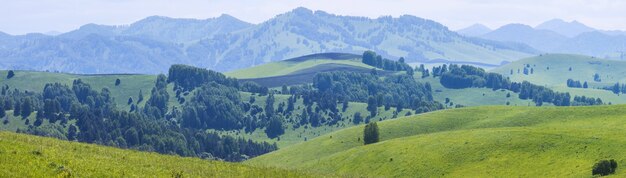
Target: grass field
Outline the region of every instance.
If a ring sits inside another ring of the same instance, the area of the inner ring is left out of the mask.
[[[59,83],[65,84],[71,87],[73,80],[80,79],[91,85],[92,89],[99,91],[105,87],[109,88],[113,97],[115,98],[116,104],[118,107],[126,109],[130,107],[127,103],[129,97],[133,97],[134,100],[137,101],[140,89],[143,92],[144,100],[141,104],[145,103],[150,96],[150,91],[154,85],[156,79],[156,75],[126,75],[122,74],[102,75],[79,75],[60,73],[25,71],[15,71],[15,76],[10,79],[6,79],[7,73],[9,71],[3,70],[0,73],[0,85],[7,85],[11,88],[16,88],[21,90],[25,90],[37,92],[42,92],[45,84],[58,82]],[[119,78],[121,82],[119,86],[115,86],[115,80]]]
[[[517,82],[526,81],[536,84],[546,86],[554,90],[564,92],[569,92],[573,95],[601,98],[605,103],[620,104],[626,104],[626,96],[614,94],[610,91],[599,89],[607,86],[611,86],[617,82],[626,84],[626,61],[621,61],[601,59],[587,56],[564,54],[543,54],[545,55],[522,59],[492,70],[491,72],[499,73]],[[567,79],[579,80],[582,83],[587,81],[590,88],[585,89],[579,88],[567,88]],[[522,72],[525,65],[530,65],[533,70],[533,74],[525,75]],[[601,82],[594,81],[593,74],[600,74]],[[520,73],[516,72],[520,68]],[[509,73],[513,69],[513,74]],[[568,71],[571,66],[572,70]]]
[[[282,61],[269,63],[253,67],[230,72],[226,72],[225,75],[241,79],[256,78],[260,78],[278,76],[285,75],[309,68],[324,64],[341,64],[371,69],[372,67],[361,62],[359,57],[354,59],[337,60],[331,59],[311,59],[303,61]]]
[[[591,87],[600,86],[608,86],[617,82],[626,83],[626,61],[609,60],[580,55],[560,54],[543,54],[545,55],[522,59],[508,64],[492,70],[491,72],[496,72],[508,77],[513,81],[528,81],[535,84],[553,86],[566,86],[567,79],[579,80],[582,82],[587,81]],[[525,75],[522,72],[525,65],[529,64],[533,70],[533,74]],[[595,83],[593,76],[597,72],[603,81]],[[516,73],[519,68],[521,73]],[[512,69],[514,74],[509,74]],[[571,66],[572,70],[568,71]]]
[[[433,99],[444,104],[447,97],[454,105],[459,104],[465,106],[501,105],[506,105],[508,101],[510,106],[535,106],[534,102],[530,100],[520,100],[518,94],[507,90],[494,90],[487,88],[476,88],[454,89],[445,88],[440,82],[438,78],[431,77],[421,78],[421,73],[416,73],[414,78],[419,82],[426,83],[430,83],[433,91]],[[449,107],[455,107],[448,104],[446,105]],[[508,93],[511,97],[506,97]]]
[[[300,170],[308,170],[323,173],[354,174],[352,175],[379,177],[591,177],[591,166],[600,159],[614,159],[618,162],[617,177],[623,176],[626,162],[626,134],[626,119],[626,105],[617,106],[569,107],[525,107],[487,106],[445,110],[380,122],[381,142],[364,146],[362,142],[363,126],[357,126],[323,135],[315,139],[279,150],[247,161],[250,165],[261,165]]]
[[[5,132],[0,132],[0,177],[179,177],[300,177],[314,177],[307,173],[294,171],[287,171],[275,168],[257,168],[235,163],[203,160],[198,158],[186,158],[175,156],[121,149],[96,145],[65,141],[49,138]]]

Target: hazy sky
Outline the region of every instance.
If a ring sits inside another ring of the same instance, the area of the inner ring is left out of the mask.
[[[0,5],[0,31],[12,34],[22,34],[32,32],[69,31],[88,23],[115,25],[129,24],[133,22],[152,15],[186,18],[198,18],[203,19],[218,16],[225,13],[252,23],[259,23],[300,6],[315,10],[320,10],[339,15],[365,16],[374,18],[384,15],[391,15],[395,17],[404,14],[409,14],[437,21],[455,30],[476,23],[481,23],[493,28],[509,23],[522,23],[534,26],[544,21],[555,18],[560,18],[568,21],[577,20],[592,27],[610,30],[626,30],[626,0],[428,0],[354,0],[350,1],[342,0],[166,0],[1,0]]]

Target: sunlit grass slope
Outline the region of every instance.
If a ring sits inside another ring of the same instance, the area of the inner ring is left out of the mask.
[[[242,79],[270,77],[291,74],[306,69],[312,68],[319,65],[326,64],[340,64],[361,67],[369,69],[374,67],[362,63],[359,55],[336,53],[321,53],[302,57],[264,64],[257,66],[225,73],[227,75],[233,77]]]
[[[502,74],[506,77],[510,77],[511,81],[528,81],[535,84],[553,86],[567,86],[566,79],[578,80],[582,82],[587,81],[591,87],[598,86],[612,85],[617,82],[623,83],[626,82],[626,61],[609,60],[586,56],[566,54],[544,54],[544,55],[522,59],[513,62],[492,70],[494,72]],[[523,75],[523,68],[528,65],[533,69],[533,74]],[[593,74],[600,74],[601,82],[594,81]],[[571,72],[568,68],[572,68]],[[510,73],[513,69],[513,74]],[[520,73],[517,72],[519,68]]]
[[[0,132],[0,177],[175,177],[179,176],[186,177],[314,177],[302,172],[288,171],[275,168],[257,168],[235,163],[230,163],[204,160],[196,158],[184,158],[175,156],[121,149],[96,145],[65,141],[42,137],[5,132]]]
[[[624,176],[626,153],[626,106],[569,107],[520,107],[490,106],[445,110],[379,122],[381,142],[364,146],[362,142],[363,126],[357,126],[338,131],[249,160],[247,164],[271,166],[283,168],[314,171],[324,173],[329,172],[364,176],[439,177],[591,177],[591,166],[600,159],[615,159],[619,166],[616,173],[619,177]]]

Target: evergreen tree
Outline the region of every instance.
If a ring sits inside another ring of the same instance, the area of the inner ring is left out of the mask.
[[[289,92],[289,90],[287,86],[283,84],[281,88],[281,94],[288,94]]]
[[[364,142],[365,145],[378,142],[379,140],[379,129],[376,122],[371,122],[364,127],[364,134],[363,138]]]
[[[21,115],[23,118],[27,118],[32,112],[33,110],[32,101],[29,99],[25,99],[23,103],[22,102],[21,111]]]
[[[6,116],[6,112],[4,108],[1,106],[0,107],[0,118],[4,118]]]
[[[13,116],[17,117],[18,116],[22,113],[21,112],[22,106],[20,102],[18,101],[19,102],[15,102],[13,108]]]
[[[73,124],[69,126],[68,129],[68,133],[67,137],[69,141],[70,140],[71,141],[76,139],[78,129]]]
[[[284,134],[284,128],[281,117],[278,115],[274,115],[270,120],[267,127],[266,128],[265,132],[268,137],[271,138],[275,138],[283,134]]]
[[[346,99],[344,99],[342,103],[342,112],[346,112],[347,108],[348,110],[349,105],[349,101]]]
[[[6,115],[6,113],[4,105],[5,104],[3,100],[0,100],[0,118],[4,118]]]
[[[137,104],[138,104],[144,100],[144,98],[142,90],[140,90],[138,96]]]
[[[355,124],[359,124],[364,121],[363,120],[363,119],[360,112],[355,112],[354,116],[353,114],[353,118],[352,122]]]
[[[121,80],[119,78],[115,80],[115,86],[119,86],[121,84]]]
[[[275,98],[273,93],[270,93],[266,100],[265,110],[266,116],[270,117],[274,115],[274,110],[275,112],[274,106]]]
[[[370,117],[375,117],[377,114],[377,104],[378,106],[376,99],[374,97],[370,96],[368,99],[368,102],[367,109],[370,113]]]

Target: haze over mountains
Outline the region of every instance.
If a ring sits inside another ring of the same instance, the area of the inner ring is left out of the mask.
[[[404,57],[409,61],[459,61],[495,65],[536,54],[536,50],[521,44],[507,43],[464,37],[433,21],[407,15],[396,18],[384,17],[373,19],[362,17],[339,16],[320,11],[314,12],[305,8],[298,8],[257,25],[250,24],[227,15],[206,20],[178,19],[157,16],[148,18],[126,26],[113,26],[88,24],[76,30],[56,36],[32,34],[18,36],[0,35],[0,58],[3,62],[0,67],[6,69],[45,70],[78,73],[156,73],[163,72],[172,64],[178,63],[194,65],[220,71],[226,71],[319,52],[341,52],[360,53],[368,49],[377,51],[384,56],[393,59]]]
[[[408,62],[432,63],[437,62],[467,63],[482,66],[495,66],[544,52],[558,52],[582,54],[622,60],[626,37],[608,35],[621,33],[617,31],[598,31],[577,22],[568,23],[558,20],[549,21],[534,28],[520,24],[512,24],[493,30],[478,24],[457,33],[436,22],[414,16],[406,15],[395,18],[388,16],[373,19],[364,17],[340,16],[304,8],[298,8],[259,24],[251,24],[228,15],[203,20],[193,19],[181,19],[158,16],[152,16],[128,25],[116,26],[89,24],[73,31],[57,35],[33,34],[14,36],[0,32],[0,69],[43,70],[85,74],[106,73],[163,73],[172,64],[187,64],[219,71],[228,71],[315,53],[328,52],[343,52],[360,54],[365,50],[374,50],[383,56],[394,60],[404,56]]]
[[[576,21],[567,22],[560,19],[553,19],[533,27],[523,24],[508,24],[494,30],[487,30],[482,28],[480,24],[471,26],[457,31],[457,32],[466,36],[470,36],[499,41],[507,41],[527,44],[534,48],[546,53],[568,53],[588,55],[602,58],[623,60],[626,49],[626,32],[622,31],[611,31],[595,29]]]

